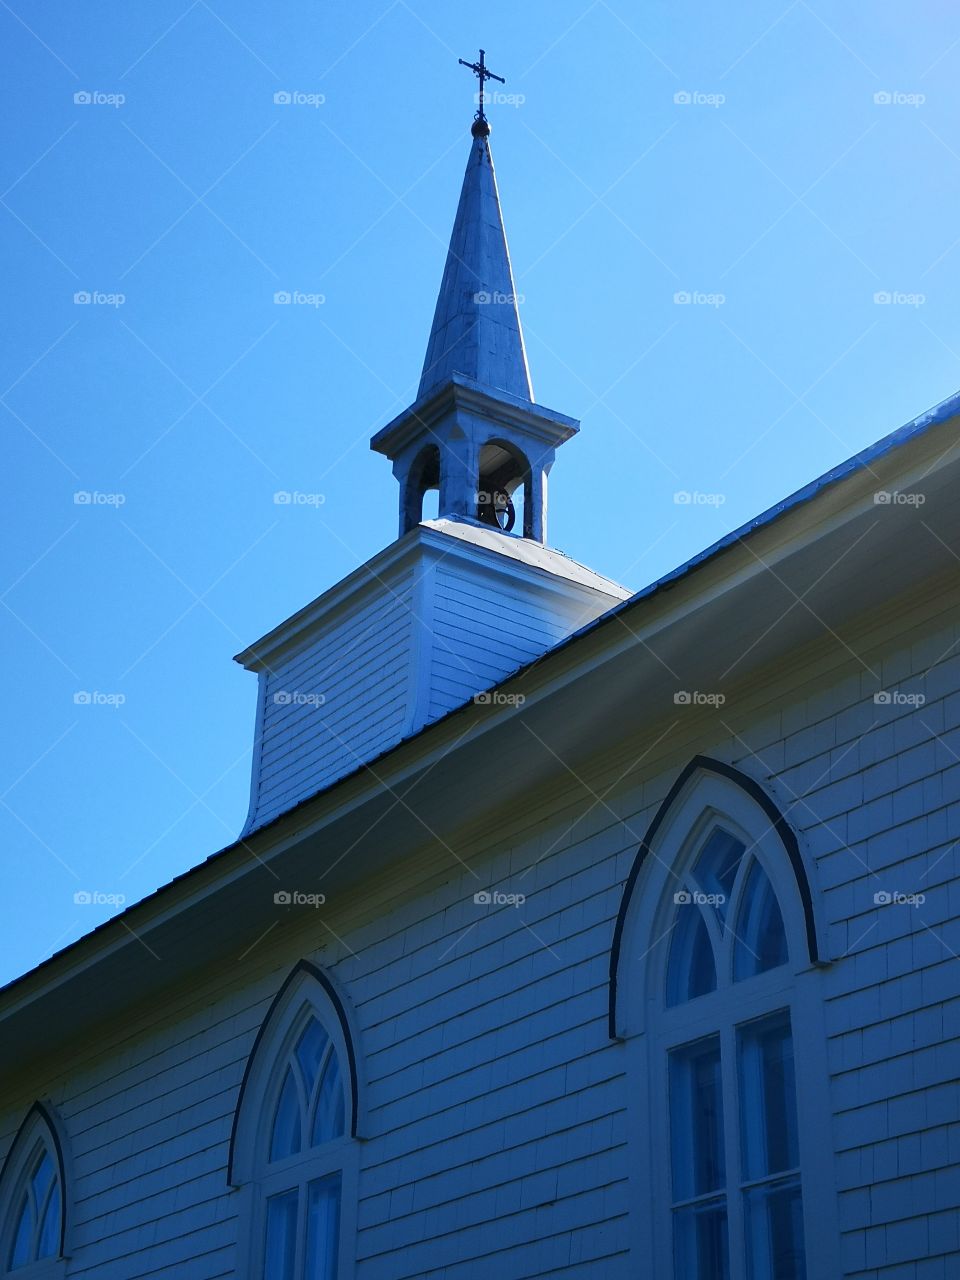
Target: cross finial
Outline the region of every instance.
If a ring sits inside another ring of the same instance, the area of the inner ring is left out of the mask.
[[[506,79],[489,71],[485,63],[485,51],[480,49],[479,63],[470,63],[460,58],[458,64],[468,67],[479,79],[479,107],[475,115],[475,120],[471,131],[475,137],[488,136],[490,132],[490,127],[484,111],[485,101],[484,86],[486,80],[494,80],[504,85]]]

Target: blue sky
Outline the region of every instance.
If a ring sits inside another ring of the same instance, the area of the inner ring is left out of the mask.
[[[234,839],[246,814],[256,683],[230,657],[393,539],[398,501],[388,464],[367,440],[414,397],[468,146],[474,86],[457,61],[484,46],[511,99],[491,108],[492,139],[537,400],[583,420],[581,435],[562,449],[551,478],[551,543],[637,589],[839,461],[955,391],[960,383],[960,13],[952,5],[748,0],[718,9],[685,0],[639,6],[605,0],[456,6],[434,0],[357,0],[349,5],[163,0],[144,5],[9,2],[0,8],[3,59],[0,164],[7,340],[0,354],[7,467],[0,620],[7,670],[2,748],[0,979],[17,975],[131,902]],[[323,505],[277,507],[276,490],[323,493]],[[316,305],[276,306],[276,291],[323,295]],[[75,892],[96,892],[115,901],[77,906]],[[710,502],[676,503],[679,491],[716,495]]]

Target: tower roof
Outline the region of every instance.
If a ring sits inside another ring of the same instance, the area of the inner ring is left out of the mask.
[[[489,130],[475,129],[450,243],[420,383],[418,399],[459,373],[483,385],[532,401],[533,396],[489,139]]]

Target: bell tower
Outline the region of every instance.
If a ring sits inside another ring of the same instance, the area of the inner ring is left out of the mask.
[[[534,402],[490,146],[482,87],[491,75],[482,50],[479,64],[466,64],[481,80],[480,108],[472,125],[470,151],[415,403],[373,437],[372,448],[390,458],[399,487],[399,538],[239,655],[237,660],[258,675],[260,685],[250,809],[245,834],[367,765],[473,699],[475,715],[500,707],[491,691],[501,681],[628,596],[626,589],[546,545],[547,481],[557,447],[577,433],[579,423]],[[438,518],[423,519],[424,495],[438,491]]]
[[[405,535],[421,521],[425,492],[437,489],[439,517],[471,521],[542,543],[546,543],[547,481],[557,447],[579,430],[577,421],[535,404],[489,139],[491,130],[484,109],[484,82],[498,77],[486,69],[483,49],[478,64],[465,63],[480,79],[480,105],[471,129],[472,140],[421,377],[417,401],[374,436],[370,447],[390,458],[400,489],[399,535]]]

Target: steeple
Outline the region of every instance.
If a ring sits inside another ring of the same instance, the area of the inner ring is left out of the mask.
[[[532,402],[533,396],[514,282],[489,139],[489,124],[477,119],[450,242],[419,387],[419,398],[459,373],[485,385]]]
[[[373,436],[371,447],[391,460],[399,486],[400,538],[238,657],[246,667],[258,672],[261,685],[248,833],[387,751],[445,715],[486,690],[628,596],[625,589],[545,545],[548,477],[558,447],[578,431],[578,422],[533,402],[489,145],[482,86],[490,78],[482,51],[479,64],[467,64],[481,79],[480,107],[473,122],[470,153],[417,401]],[[438,490],[437,519],[423,519],[424,496]]]
[[[438,516],[472,522],[539,542],[546,542],[546,485],[557,447],[578,432],[578,422],[534,403],[513,277],[490,146],[483,85],[490,79],[503,80],[486,69],[483,49],[478,63],[464,63],[480,80],[479,107],[471,128],[472,140],[416,402],[374,436],[370,447],[391,459],[400,488],[400,536],[420,524],[426,491],[439,489]]]

